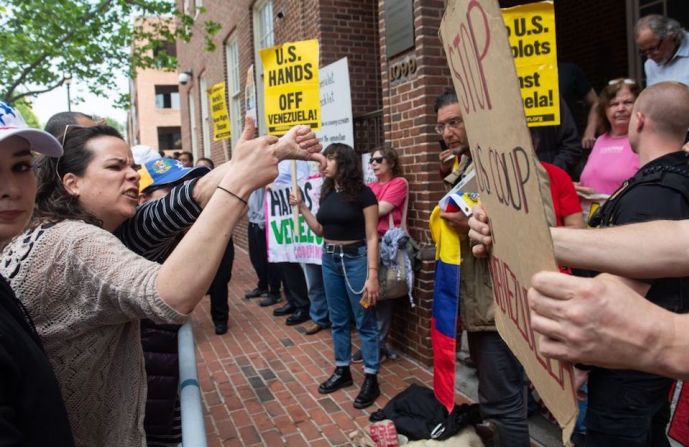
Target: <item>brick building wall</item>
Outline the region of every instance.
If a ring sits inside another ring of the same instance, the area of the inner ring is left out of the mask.
[[[441,0],[413,0],[415,39],[415,47],[388,60],[386,55],[385,22],[385,0],[380,0],[379,5],[380,61],[385,142],[395,148],[399,152],[404,174],[410,184],[409,216],[408,223],[411,235],[423,245],[429,246],[431,242],[428,226],[431,211],[445,192],[438,171],[439,138],[433,128],[436,118],[433,109],[434,99],[452,84],[438,33],[445,2]],[[428,364],[433,360],[430,339],[430,329],[433,288],[434,261],[425,261],[415,280],[414,295],[417,307],[412,311],[408,304],[401,302],[396,306],[393,321],[392,341],[395,346]],[[393,81],[392,71],[396,65],[415,60],[416,70],[412,73]]]
[[[349,63],[353,114],[355,118],[355,139],[358,150],[370,150],[372,140],[392,145],[400,154],[405,176],[410,183],[409,224],[411,235],[432,253],[428,222],[431,211],[444,192],[438,173],[439,136],[433,131],[436,119],[433,109],[434,99],[452,84],[438,32],[445,5],[445,0],[413,0],[414,47],[389,59],[386,55],[385,28],[385,3],[393,0],[273,0],[275,44],[316,37],[320,43],[320,65],[326,65],[347,55]],[[556,2],[559,51],[561,58],[581,65],[596,88],[626,67],[626,28],[623,2],[583,0],[578,2],[564,0]],[[241,85],[245,85],[247,68],[254,60],[252,0],[206,0],[207,15],[222,23],[222,29],[215,38],[218,49],[212,53],[203,52],[199,24],[190,44],[178,43],[179,70],[193,69],[193,82],[181,87],[183,145],[190,149],[189,116],[186,91],[190,88],[195,92],[197,128],[201,127],[197,77],[204,72],[209,86],[227,78],[223,43],[230,37],[238,37]],[[414,310],[402,299],[395,308],[391,338],[392,344],[427,364],[432,362],[430,331],[434,262],[430,260],[424,263],[415,281],[414,295],[417,306]],[[213,158],[220,162],[230,150],[228,142],[213,143]],[[243,224],[234,232],[237,245],[246,248],[246,230]],[[502,0],[501,7],[509,6],[529,1]],[[585,23],[588,30],[598,30],[598,34],[581,30],[581,23]],[[382,133],[381,138],[374,138],[379,125]],[[197,21],[205,20],[202,13]]]

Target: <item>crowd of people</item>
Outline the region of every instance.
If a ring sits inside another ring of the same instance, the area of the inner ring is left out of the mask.
[[[363,363],[364,380],[353,404],[357,410],[371,406],[380,395],[378,376],[382,360],[397,356],[388,342],[395,300],[379,300],[379,240],[393,227],[405,228],[410,189],[396,150],[388,146],[375,149],[369,160],[377,181],[365,185],[360,156],[352,147],[337,143],[323,149],[310,128],[296,125],[284,137],[255,137],[255,123],[249,117],[231,160],[218,166],[183,150],[170,159],[148,147],[130,147],[116,130],[75,111],[54,115],[43,130],[29,129],[15,108],[0,102],[4,125],[0,129],[0,422],[0,445],[166,445],[180,442],[176,331],[206,294],[210,295],[215,334],[228,332],[228,289],[234,255],[232,233],[247,210],[250,259],[258,277],[256,287],[243,295],[248,299],[261,297],[260,307],[285,303],[272,312],[289,326],[303,324],[307,336],[330,328],[335,370],[316,389],[324,395],[352,385],[351,363]],[[529,294],[532,328],[543,335],[539,348],[544,355],[577,363],[578,377],[588,381],[588,404],[582,429],[586,446],[668,446],[665,431],[669,416],[667,397],[673,378],[689,378],[686,341],[689,306],[689,265],[680,243],[689,237],[689,164],[683,146],[689,125],[689,35],[672,19],[656,15],[640,18],[633,33],[640,51],[645,57],[646,90],[626,77],[611,80],[598,95],[588,84],[577,81],[562,95],[561,124],[532,130],[543,194],[553,200],[546,208],[560,271],[535,274]],[[444,210],[439,215],[459,234],[461,254],[460,317],[478,377],[481,414],[495,423],[495,446],[529,446],[527,381],[522,368],[496,329],[494,301],[487,259],[492,244],[487,212],[479,204],[469,216],[462,211]],[[322,264],[268,263],[264,201],[273,186],[292,182],[288,160],[297,160],[298,181],[309,175],[309,162],[317,162],[324,179],[317,212],[312,214],[299,191],[291,191],[290,204],[298,208],[310,230],[323,238]],[[449,190],[474,170],[458,95],[450,88],[435,100],[436,130],[442,140],[438,171]],[[606,229],[587,229],[579,198],[598,194],[609,197],[587,225]],[[589,109],[586,122],[577,128],[570,102],[577,96]],[[360,339],[360,350],[352,352],[352,322]],[[652,233],[653,244],[638,243]],[[592,146],[588,160],[581,154]]]

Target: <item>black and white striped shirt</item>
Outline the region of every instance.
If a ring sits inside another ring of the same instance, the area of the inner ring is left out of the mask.
[[[195,222],[202,210],[193,198],[193,188],[198,179],[194,179],[173,188],[169,194],[161,199],[148,202],[138,207],[135,215],[123,223],[114,233],[129,249],[149,260],[161,263],[167,258],[183,235],[185,231]]]

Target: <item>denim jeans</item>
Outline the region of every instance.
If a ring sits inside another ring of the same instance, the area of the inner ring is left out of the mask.
[[[325,328],[330,326],[330,321],[328,311],[328,306],[325,291],[321,266],[316,264],[303,264],[308,287],[308,294],[310,302],[310,306],[309,313],[312,320],[321,327]]]
[[[477,365],[479,402],[482,415],[487,419],[491,419],[495,422],[498,440],[495,444],[496,447],[527,447],[531,445],[530,441],[527,418],[526,389],[524,383],[524,373],[522,367],[507,346],[497,331],[467,331],[470,352]]]
[[[359,302],[362,297],[362,293],[354,293],[363,289],[367,276],[368,271],[366,246],[361,246],[356,255],[323,252],[322,259],[323,277],[331,323],[336,366],[349,366],[351,359],[351,343],[350,320],[354,319],[361,343],[361,348],[364,364],[364,373],[369,374],[377,374],[379,367],[379,338],[375,306],[364,309]]]

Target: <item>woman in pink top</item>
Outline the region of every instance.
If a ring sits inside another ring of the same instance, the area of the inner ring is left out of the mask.
[[[599,119],[605,132],[597,138],[587,162],[580,177],[580,182],[577,186],[577,192],[585,194],[602,194],[611,195],[626,180],[635,174],[639,167],[638,155],[632,151],[627,135],[629,122],[633,106],[639,92],[639,86],[631,79],[617,79],[610,82],[601,92],[598,109]]]
[[[389,214],[392,213],[394,226],[400,226],[402,218],[405,200],[408,194],[408,182],[402,177],[401,167],[396,150],[391,147],[383,147],[375,151],[372,155],[369,162],[372,166],[373,171],[378,181],[367,184],[378,200],[378,211],[379,217],[377,230],[380,239],[389,228]],[[387,347],[386,340],[389,333],[392,316],[392,306],[395,300],[383,300],[376,303],[381,352],[380,357],[381,361],[387,358],[396,358],[396,354]],[[354,364],[362,361],[361,351],[356,351],[352,357]]]

